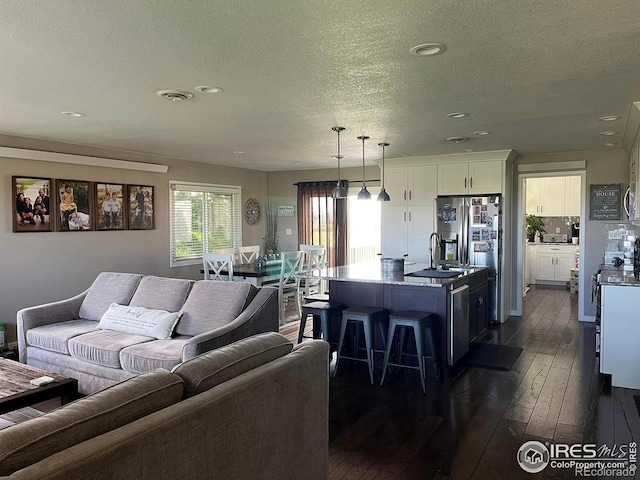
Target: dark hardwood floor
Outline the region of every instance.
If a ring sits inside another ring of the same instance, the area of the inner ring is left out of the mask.
[[[577,321],[577,297],[560,288],[533,287],[527,294],[522,318],[512,318],[498,328],[490,330],[484,341],[522,347],[523,351],[511,370],[507,372],[460,366],[439,381],[429,377],[427,395],[422,394],[417,371],[408,370],[396,371],[386,377],[384,386],[370,386],[365,364],[341,365],[338,377],[330,379],[330,428],[329,461],[330,479],[491,479],[574,478],[572,471],[547,469],[536,475],[526,473],[516,464],[516,452],[525,441],[536,439],[541,441],[569,443],[623,444],[640,438],[640,418],[633,399],[640,391],[612,388],[607,377],[599,375],[594,343],[594,325]],[[283,327],[281,332],[296,342],[297,322]],[[376,378],[379,383],[381,372],[381,359],[376,364]]]

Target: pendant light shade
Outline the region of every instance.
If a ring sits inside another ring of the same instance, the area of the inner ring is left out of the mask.
[[[363,186],[357,197],[359,201],[360,200],[370,200],[371,196],[370,192],[366,189],[365,165],[365,141],[371,137],[365,136],[358,136],[357,138],[362,141],[362,157],[363,179]]]
[[[340,133],[346,129],[343,127],[335,126],[337,127],[332,127],[332,131],[337,132],[337,155],[332,158],[337,158],[338,166],[338,179],[336,187],[332,191],[331,195],[333,199],[343,199],[347,197],[347,193],[346,189],[342,185],[340,175],[340,167],[341,159],[344,158],[340,153]]]
[[[385,147],[389,146],[389,143],[379,143],[378,146],[382,147],[382,184],[380,193],[377,197],[377,201],[383,201],[387,202],[391,200],[388,194],[385,189]]]

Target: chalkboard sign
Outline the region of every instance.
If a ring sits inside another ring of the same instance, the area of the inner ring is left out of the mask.
[[[622,184],[608,184],[606,185],[590,185],[590,220],[621,220],[621,204]]]

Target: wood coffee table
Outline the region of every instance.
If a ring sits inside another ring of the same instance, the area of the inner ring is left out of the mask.
[[[42,370],[8,359],[0,358],[0,415],[5,413],[58,397],[60,397],[63,405],[77,398],[77,380],[69,378]],[[44,376],[49,376],[55,379],[54,382],[37,387],[30,384],[30,380]]]

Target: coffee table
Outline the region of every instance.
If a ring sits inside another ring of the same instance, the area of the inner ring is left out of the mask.
[[[0,414],[2,414],[55,398],[60,396],[62,405],[77,398],[77,380],[66,377],[29,366],[16,361],[0,358]],[[30,384],[30,380],[43,376],[50,376],[56,380],[51,383],[40,386],[34,386]]]

